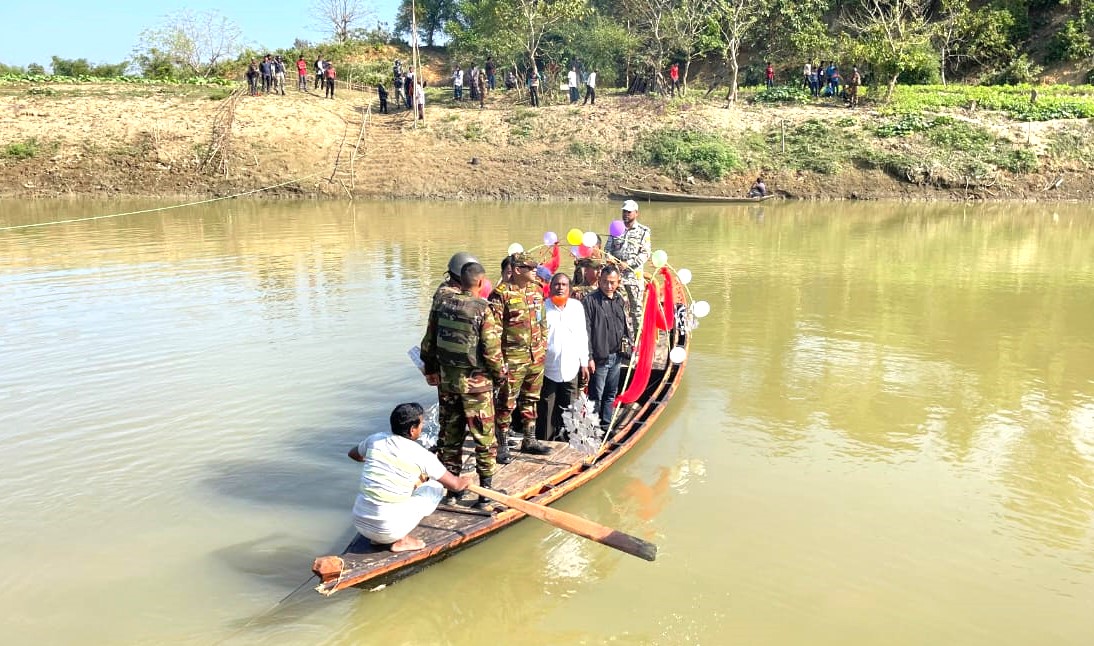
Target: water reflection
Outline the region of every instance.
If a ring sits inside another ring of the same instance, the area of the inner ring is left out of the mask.
[[[358,471],[344,451],[385,422],[393,402],[434,397],[404,355],[419,340],[429,299],[453,250],[466,246],[494,272],[508,242],[537,243],[545,230],[606,229],[618,204],[478,205],[229,202],[215,206],[0,234],[0,422],[0,493],[6,502],[0,544],[1,602],[24,623],[5,625],[18,641],[165,642],[242,630],[241,642],[481,643],[483,625],[498,643],[723,643],[730,635],[745,643],[923,643],[892,632],[893,625],[934,626],[946,643],[1000,643],[1051,625],[1058,643],[1080,643],[1093,629],[1084,600],[1094,591],[1094,221],[1083,207],[782,204],[753,207],[641,205],[641,217],[675,266],[693,270],[693,292],[713,307],[694,339],[685,383],[636,453],[563,503],[564,508],[658,542],[660,560],[651,566],[529,521],[383,592],[298,601],[255,623],[249,621],[301,581],[314,555],[343,547]],[[60,203],[6,203],[4,224],[145,208],[148,202]],[[68,573],[63,586],[45,586],[28,564],[48,562]],[[1029,626],[1000,609],[1029,608]],[[105,616],[119,617],[90,636],[85,628]],[[80,517],[80,541],[63,518]],[[123,564],[147,563],[139,575]]]

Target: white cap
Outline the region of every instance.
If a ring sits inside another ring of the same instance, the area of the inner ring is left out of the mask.
[[[638,211],[638,204],[633,200],[626,200],[622,206],[622,211],[634,212]]]

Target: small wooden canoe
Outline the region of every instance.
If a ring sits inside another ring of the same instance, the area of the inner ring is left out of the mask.
[[[611,437],[595,456],[586,456],[562,442],[551,442],[552,453],[541,456],[529,456],[514,451],[514,462],[498,468],[493,481],[495,487],[520,498],[547,505],[591,481],[635,446],[647,433],[667,404],[680,382],[686,363],[674,364],[668,360],[668,349],[677,346],[687,348],[690,335],[678,325],[672,330],[660,333],[654,367],[646,389],[638,400],[617,410]],[[458,510],[440,508],[422,521],[412,534],[426,542],[426,547],[420,551],[396,553],[377,549],[366,539],[357,535],[339,556],[318,558],[316,563],[337,564],[336,569],[316,568],[322,582],[314,589],[324,595],[330,595],[347,587],[365,585],[371,588],[396,581],[483,539],[525,517],[523,513],[510,508],[486,516],[470,513],[470,508]],[[465,459],[465,475],[474,478],[473,459]],[[471,449],[467,446],[464,455],[470,457]],[[466,506],[475,496],[467,496]]]
[[[648,201],[682,202],[719,203],[739,203],[743,204],[763,202],[774,198],[774,195],[753,198],[743,197],[716,196],[663,192],[635,189],[621,186],[620,188],[629,196]]]

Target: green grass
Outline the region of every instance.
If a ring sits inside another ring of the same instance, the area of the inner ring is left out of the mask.
[[[1094,117],[1094,86],[1086,85],[1075,86],[1063,85],[1041,86],[1022,85],[1006,86],[936,85],[932,86],[896,86],[891,103],[882,107],[884,111],[890,114],[918,113],[957,108],[971,108],[1004,112],[1013,119],[1025,121],[1041,121],[1053,119],[1080,118]],[[1031,102],[1031,93],[1035,89],[1037,93],[1036,102]]]
[[[574,141],[569,144],[568,148],[569,154],[580,159],[593,160],[598,159],[602,153],[600,146],[595,143],[589,142]]]
[[[511,143],[519,143],[527,140],[531,138],[534,132],[534,126],[533,121],[536,116],[536,111],[531,109],[518,106],[514,108],[510,114],[504,119],[510,126],[509,139]]]
[[[649,132],[641,137],[635,149],[635,155],[642,163],[660,168],[677,177],[684,177],[690,175],[709,180],[718,180],[728,173],[741,167],[740,160],[735,150],[722,138],[716,134],[697,131],[668,128]]]
[[[33,158],[40,152],[41,147],[36,138],[31,138],[21,142],[16,142],[8,144],[3,150],[3,157],[8,159],[19,160],[24,160]]]

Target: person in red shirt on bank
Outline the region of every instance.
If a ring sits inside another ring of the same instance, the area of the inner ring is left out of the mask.
[[[324,71],[325,81],[325,98],[334,98],[335,84],[336,74],[333,62],[329,61],[328,60]]]
[[[774,72],[772,64],[768,62],[765,71],[765,86],[768,88],[772,88],[774,84]]]
[[[298,89],[301,91],[307,91],[307,63],[302,54],[296,63],[296,65],[298,72]]]
[[[679,76],[679,67],[678,63],[673,63],[670,68],[669,74],[670,76],[670,94],[674,97],[678,90],[682,93],[682,88]]]

